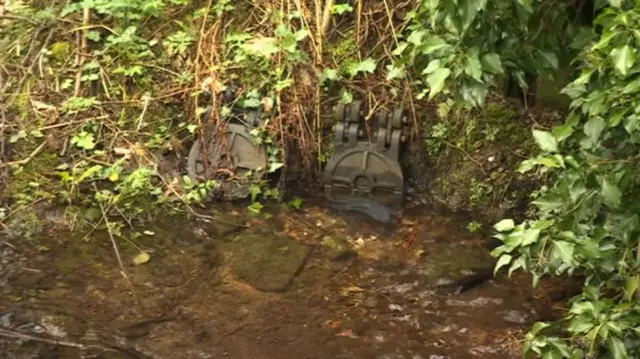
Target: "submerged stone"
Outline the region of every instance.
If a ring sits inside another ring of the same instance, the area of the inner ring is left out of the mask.
[[[252,233],[236,237],[238,238],[224,244],[231,269],[238,278],[248,283],[258,290],[270,292],[277,292],[286,290],[290,285],[295,277],[303,267],[310,252],[310,246],[299,243],[288,237],[265,233]]]
[[[357,253],[354,251],[346,240],[329,236],[325,236],[322,240],[322,245],[324,246],[325,250],[329,257],[333,260],[343,260],[350,259],[357,256]]]
[[[421,274],[427,277],[427,280],[439,287],[445,287],[457,292],[462,292],[472,288],[487,280],[491,279],[495,262],[487,250],[482,247],[473,245],[467,245],[455,243],[444,243],[437,245],[430,249],[429,254],[425,256],[421,266]]]

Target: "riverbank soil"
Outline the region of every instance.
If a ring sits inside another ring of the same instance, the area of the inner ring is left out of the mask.
[[[88,236],[53,233],[34,244],[0,238],[0,350],[5,358],[262,358],[294,359],[304,358],[457,358],[520,358],[520,338],[536,320],[549,314],[549,307],[533,299],[529,278],[516,277],[512,280],[492,276],[493,261],[481,236],[466,231],[467,222],[451,214],[420,208],[409,210],[398,224],[384,227],[356,216],[336,214],[319,206],[309,205],[298,211],[273,211],[270,220],[235,217],[228,210],[223,223],[168,218],[160,220],[132,245],[124,241],[117,242],[125,270],[122,274],[108,234],[96,231]],[[133,265],[141,250],[150,256],[146,263]],[[229,228],[230,218],[248,227]]]

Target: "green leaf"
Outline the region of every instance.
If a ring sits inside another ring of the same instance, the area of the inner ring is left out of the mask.
[[[440,37],[435,35],[432,35],[425,39],[420,45],[420,50],[422,54],[427,55],[439,50],[445,49],[451,47],[447,42]]]
[[[610,336],[608,342],[608,346],[611,353],[614,359],[626,359],[628,358],[628,354],[625,345],[623,341],[617,337],[613,336]]]
[[[624,121],[624,127],[628,134],[633,134],[638,128],[639,127],[639,123],[638,118],[636,114],[632,114],[632,115],[626,117]]]
[[[523,237],[521,245],[522,247],[530,245],[534,243],[538,240],[541,230],[539,229],[528,229],[523,233]]]
[[[614,7],[619,8],[622,6],[623,0],[608,0],[609,4]]]
[[[75,145],[80,148],[87,150],[95,149],[94,135],[85,131],[83,131],[78,134],[72,137],[71,142],[71,144]]]
[[[532,13],[533,11],[533,0],[517,0],[517,1],[527,12]]]
[[[543,151],[552,152],[557,152],[557,140],[550,132],[533,129],[532,132],[534,139],[537,144]]]
[[[512,259],[512,256],[508,254],[503,254],[498,260],[495,266],[494,271],[494,277],[500,268],[510,263]]]
[[[392,53],[395,56],[400,56],[407,48],[409,44],[406,42],[400,42],[397,46]]]
[[[634,275],[626,278],[625,282],[625,295],[628,301],[635,299],[634,298],[634,296],[638,289],[640,285],[640,276],[638,275]]]
[[[430,92],[428,98],[429,100],[433,99],[436,95],[442,91],[445,85],[447,79],[450,75],[452,71],[447,68],[441,68],[436,70],[432,73],[428,75],[426,80],[430,88]]]
[[[483,68],[485,71],[496,74],[504,74],[504,70],[502,64],[501,59],[499,55],[495,53],[488,53],[484,54],[481,60]]]
[[[494,229],[499,232],[505,232],[513,230],[515,226],[515,222],[511,219],[504,219],[494,225]]]
[[[623,107],[621,108],[615,109],[609,118],[609,127],[615,127],[619,125],[623,118],[626,113],[628,112],[629,108],[627,107]]]
[[[536,205],[541,211],[546,212],[552,211],[560,208],[565,205],[564,199],[557,195],[548,195],[539,198],[532,202],[532,204]]]
[[[478,56],[478,49],[474,48],[468,51],[464,63],[464,69],[465,73],[477,81],[481,82],[482,72],[482,64]]]
[[[359,72],[373,73],[376,69],[377,65],[375,60],[371,58],[368,58],[359,63],[358,68]]]
[[[610,55],[614,63],[615,67],[622,76],[626,76],[631,68],[634,64],[636,60],[635,50],[628,45],[616,48],[611,51]]]
[[[405,69],[404,65],[397,66],[393,65],[388,65],[387,68],[388,72],[386,77],[388,81],[395,79],[400,79],[405,77]]]
[[[557,56],[554,52],[546,51],[540,51],[541,59],[545,61],[549,66],[551,69],[556,70],[559,68],[559,61]]]
[[[575,248],[574,244],[564,241],[553,241],[553,248],[554,254],[564,262],[568,264],[573,263],[573,257]]]
[[[323,82],[326,80],[332,81],[336,81],[337,80],[339,76],[338,71],[337,69],[325,68],[322,73],[321,78],[321,82]]]
[[[435,59],[431,61],[430,61],[428,65],[422,72],[422,74],[428,74],[432,73],[437,70],[441,68],[442,68],[442,63],[440,59]]]
[[[601,192],[602,196],[607,204],[614,207],[618,207],[621,202],[621,196],[622,194],[619,188],[615,185],[611,183],[604,178],[603,177],[601,187]]]
[[[552,130],[553,137],[559,142],[560,142],[571,136],[573,132],[573,128],[574,127],[567,123],[562,125],[554,127]]]
[[[592,117],[585,123],[584,128],[584,132],[588,137],[592,143],[597,143],[598,140],[602,132],[606,127],[606,123],[604,119],[600,117]]]
[[[361,73],[373,73],[375,70],[377,65],[375,60],[371,58],[368,58],[360,62],[351,63],[347,65],[347,71],[350,77],[354,77]]]
[[[536,335],[542,330],[549,327],[550,326],[548,323],[540,322],[536,322],[533,326],[530,332],[531,334],[535,336]]]
[[[281,168],[284,167],[284,164],[280,162],[272,162],[269,164],[269,168],[268,172],[271,173],[272,173]]]

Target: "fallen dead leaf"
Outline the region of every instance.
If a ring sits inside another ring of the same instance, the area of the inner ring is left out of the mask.
[[[340,333],[336,334],[336,336],[344,337],[357,338],[357,336],[353,333],[352,329],[348,329]]]
[[[134,265],[139,265],[147,263],[150,259],[150,255],[147,252],[141,251],[133,260]]]

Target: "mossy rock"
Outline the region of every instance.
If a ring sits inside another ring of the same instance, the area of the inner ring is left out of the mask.
[[[279,292],[287,290],[295,277],[303,267],[310,252],[310,247],[285,236],[267,233],[249,233],[238,237],[235,241],[225,242],[224,247],[229,266],[237,277],[259,290],[269,292]]]

